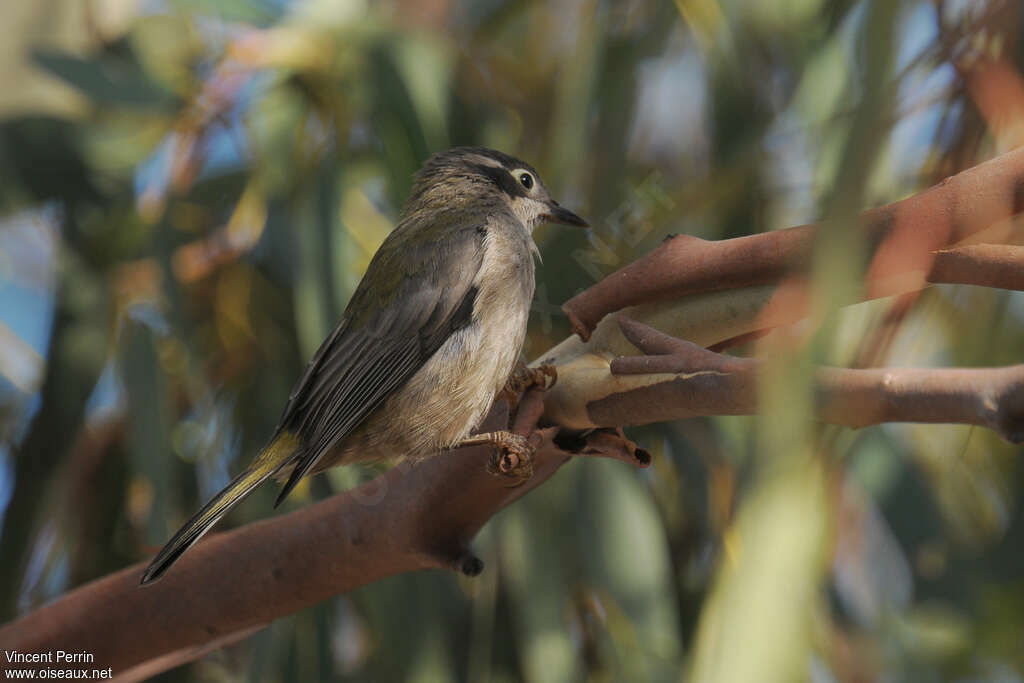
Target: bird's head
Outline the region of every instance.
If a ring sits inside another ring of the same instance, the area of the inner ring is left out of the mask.
[[[429,158],[417,175],[411,196],[406,206],[406,213],[421,210],[440,210],[444,208],[461,208],[505,206],[531,231],[541,223],[547,221],[588,228],[586,221],[558,204],[552,197],[534,168],[527,163],[496,150],[474,147],[460,147],[436,154]]]

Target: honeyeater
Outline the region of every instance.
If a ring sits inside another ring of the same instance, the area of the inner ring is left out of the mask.
[[[337,325],[320,346],[292,391],[272,438],[255,459],[171,538],[142,575],[143,585],[157,579],[234,505],[270,476],[286,479],[276,503],[284,499],[302,477],[338,465],[384,456],[421,458],[463,445],[488,443],[528,456],[531,449],[523,438],[505,431],[469,436],[481,421],[517,363],[523,342],[535,283],[534,255],[539,254],[531,232],[544,221],[587,227],[583,219],[556,203],[532,166],[497,150],[463,147],[433,155],[419,170],[398,224],[376,252]]]

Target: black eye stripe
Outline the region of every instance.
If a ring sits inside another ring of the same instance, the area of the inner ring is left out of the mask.
[[[518,196],[523,197],[527,196],[527,191],[511,174],[508,170],[500,167],[495,167],[484,164],[473,164],[471,167],[479,174],[488,178],[509,196]]]

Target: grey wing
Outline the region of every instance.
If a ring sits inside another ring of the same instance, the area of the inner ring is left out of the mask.
[[[482,260],[482,232],[472,227],[439,240],[400,245],[390,236],[375,256],[339,324],[320,347],[291,394],[277,431],[288,431],[300,437],[302,445],[296,455],[294,467],[275,504],[279,504],[317,462],[417,372],[453,332],[471,323],[476,293],[474,282]],[[387,282],[397,275],[403,278],[398,286],[390,288],[390,296],[383,298],[366,282]]]

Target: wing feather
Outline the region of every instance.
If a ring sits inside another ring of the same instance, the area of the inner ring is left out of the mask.
[[[419,370],[453,332],[471,323],[476,293],[473,283],[482,264],[484,231],[475,225],[440,238],[436,235],[414,235],[413,245],[393,238],[402,231],[416,230],[414,224],[403,223],[394,231],[375,256],[337,327],[319,348],[289,398],[277,431],[297,434],[302,443],[295,456],[293,469],[277,500],[278,505],[311,468]],[[397,288],[391,288],[392,297],[383,299],[367,282],[388,282],[400,273],[407,274]]]

